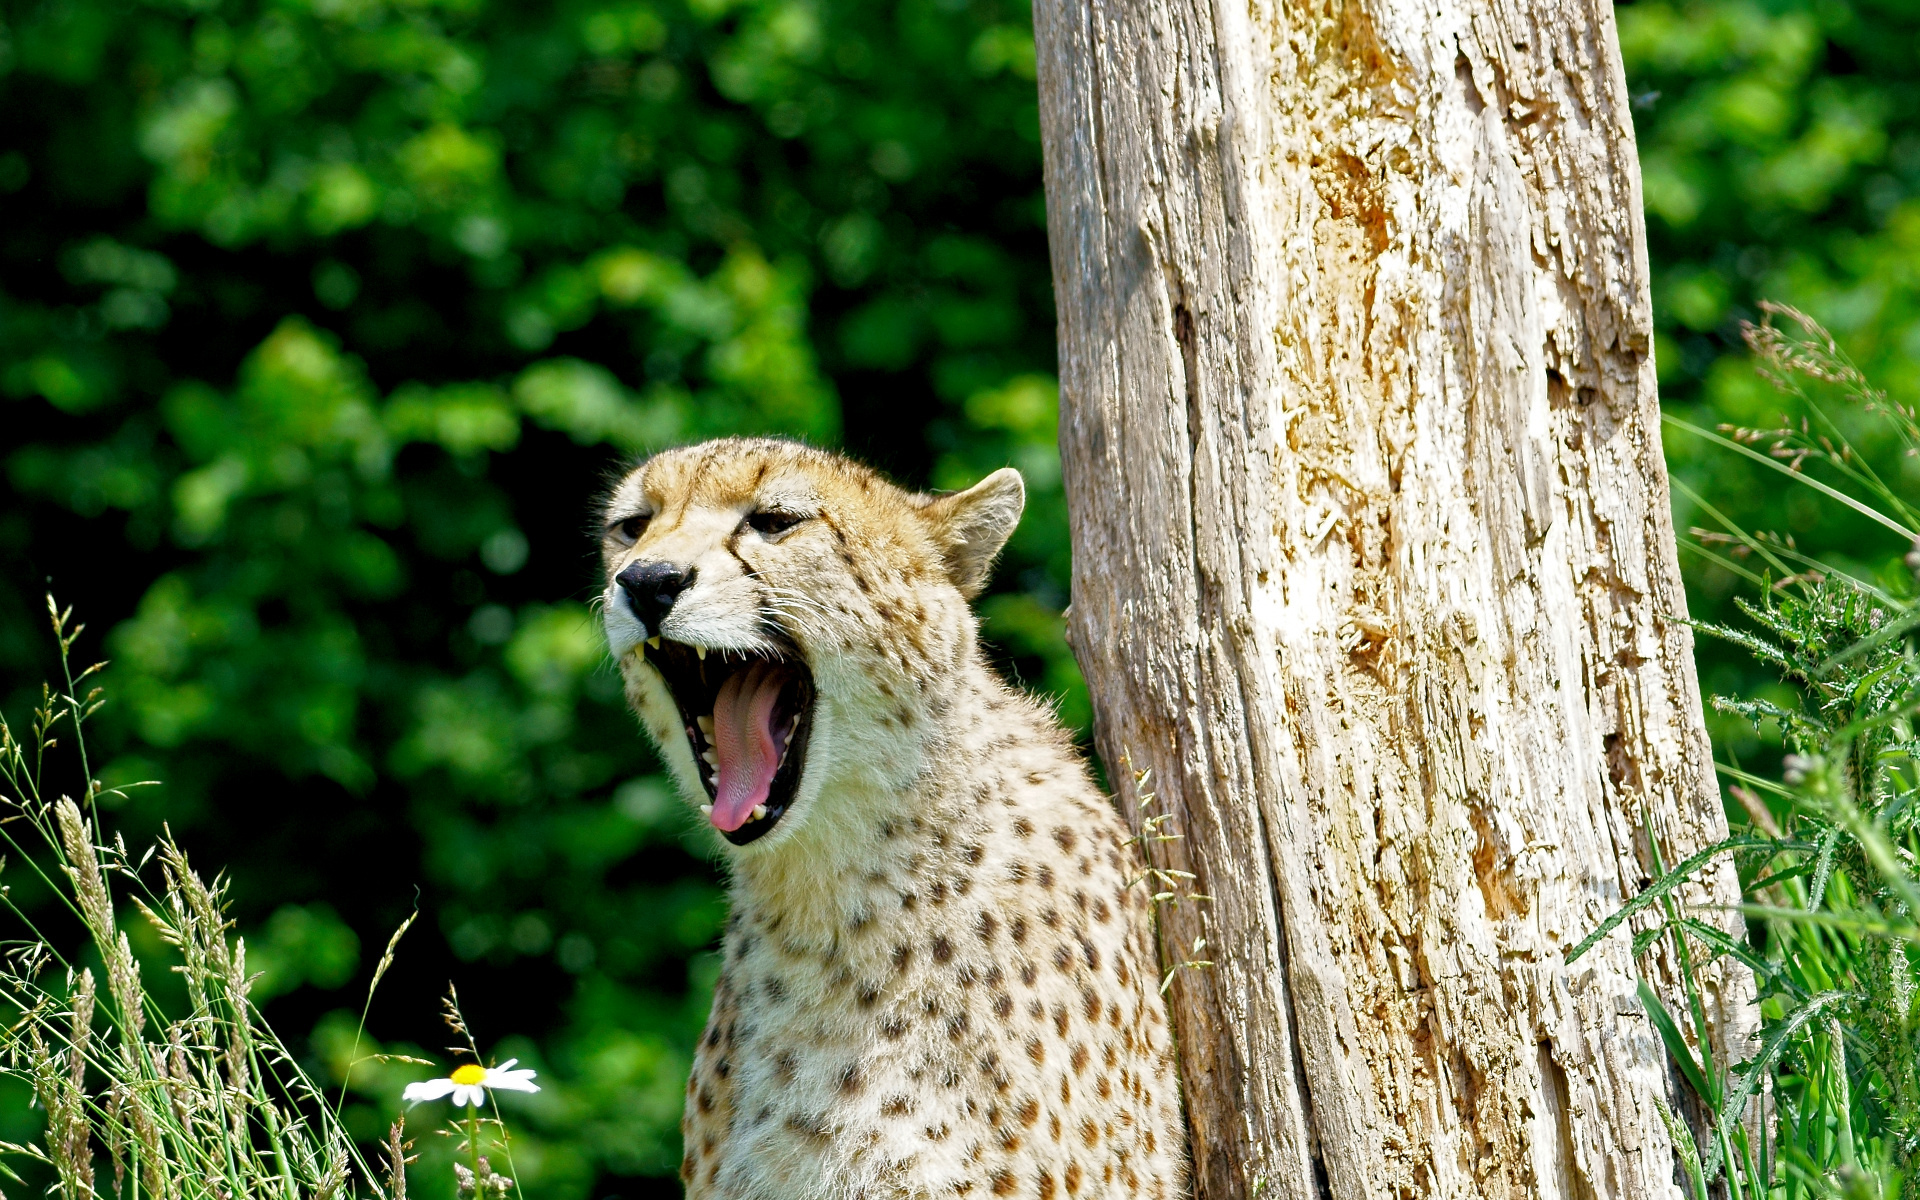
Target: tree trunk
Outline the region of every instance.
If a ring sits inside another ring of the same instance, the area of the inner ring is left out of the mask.
[[[1444,0],[1402,9],[1380,0],[1039,0],[1036,25],[1061,362],[1061,438],[1075,549],[1071,634],[1094,694],[1098,742],[1130,820],[1141,797],[1121,764],[1143,769],[1182,841],[1148,843],[1160,865],[1194,871],[1193,897],[1162,903],[1163,952],[1177,967],[1172,992],[1200,1197],[1677,1196],[1675,1151],[1660,1109],[1686,1110],[1641,1004],[1625,931],[1569,969],[1563,953],[1651,877],[1648,829],[1670,861],[1725,834],[1696,685],[1660,448],[1640,181],[1612,13],[1605,0]],[[1750,980],[1730,973],[1709,980],[1720,1051],[1746,1044]],[[1705,876],[1692,901],[1736,900],[1730,867]]]

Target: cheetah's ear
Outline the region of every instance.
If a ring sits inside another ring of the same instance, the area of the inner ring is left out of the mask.
[[[950,577],[964,596],[971,599],[983,589],[991,573],[992,565],[1016,526],[1024,510],[1025,488],[1021,473],[1010,467],[996,471],[968,490],[933,499],[924,511],[944,555]]]

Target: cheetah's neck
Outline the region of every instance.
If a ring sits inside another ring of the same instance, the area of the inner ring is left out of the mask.
[[[981,804],[980,783],[998,744],[989,715],[1023,703],[979,662],[942,690],[939,703],[921,713],[912,747],[894,750],[899,759],[916,758],[919,765],[905,785],[889,780],[886,770],[841,769],[812,801],[818,807],[799,835],[763,854],[742,854],[733,861],[732,896],[734,910],[776,925],[792,946],[827,953],[842,945],[846,931],[859,929],[885,911],[897,911],[900,897],[952,875],[976,829],[996,817]]]

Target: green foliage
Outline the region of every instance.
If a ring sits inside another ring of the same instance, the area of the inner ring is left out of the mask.
[[[1902,626],[1917,589],[1906,558],[1919,468],[1908,414],[1920,398],[1920,278],[1912,272],[1920,215],[1920,13],[1878,0],[1645,0],[1616,10],[1638,129],[1654,280],[1656,356],[1668,420],[1666,442],[1692,610],[1728,635],[1697,642],[1705,690],[1736,698],[1708,712],[1710,732],[1731,780],[1729,811],[1739,834],[1781,841],[1779,853],[1743,851],[1759,951],[1712,941],[1709,923],[1663,910],[1652,924],[1701,955],[1751,954],[1763,990],[1767,1037],[1756,1064],[1699,1064],[1721,1096],[1702,1098],[1717,1119],[1737,1113],[1742,1083],[1756,1089],[1771,1073],[1779,1140],[1705,1147],[1704,1160],[1735,1150],[1734,1194],[1765,1192],[1764,1178],[1788,1195],[1891,1195],[1912,1147],[1896,1145],[1909,1083],[1885,1068],[1912,1038],[1876,1027],[1858,998],[1898,983],[1883,889],[1902,876],[1879,874],[1860,842],[1911,784],[1911,766],[1885,760],[1878,782],[1846,793],[1851,811],[1805,791],[1885,731],[1849,725],[1898,712],[1911,681]],[[1835,332],[1845,357],[1784,310],[1763,310],[1761,296],[1785,300]],[[1743,321],[1774,330],[1751,356],[1741,342]],[[1781,785],[1795,750],[1822,768]],[[1800,344],[1811,375],[1793,370],[1777,336]],[[1902,664],[1873,680],[1885,654],[1902,655]],[[1783,485],[1781,470],[1819,487]],[[1736,599],[1767,596],[1744,614]]]
[[[1758,585],[1757,598],[1735,597],[1740,626],[1704,624],[1701,629],[1779,674],[1786,696],[1716,697],[1716,710],[1771,732],[1788,750],[1779,782],[1727,763],[1740,834],[1667,870],[1655,854],[1655,882],[1568,955],[1570,962],[1624,921],[1639,917],[1635,957],[1665,945],[1680,964],[1691,1004],[1678,1018],[1644,982],[1642,1001],[1705,1117],[1697,1132],[1680,1120],[1670,1122],[1684,1149],[1707,1147],[1689,1161],[1698,1197],[1724,1168],[1731,1195],[1920,1195],[1920,848],[1920,657],[1910,639],[1920,624],[1920,606],[1824,560],[1822,552],[1724,520],[1724,530],[1701,536],[1700,554]],[[1827,503],[1896,527],[1914,512],[1841,430],[1848,417],[1866,417],[1909,446],[1920,433],[1912,412],[1873,388],[1817,321],[1771,303],[1764,322],[1745,331],[1757,371],[1789,397],[1806,419],[1760,429],[1727,427],[1721,445],[1778,471]],[[1695,976],[1699,959],[1736,958],[1754,971],[1763,1032],[1756,1054],[1740,1064],[1715,1063]],[[1700,868],[1729,850],[1738,855],[1750,940],[1736,940],[1682,906],[1683,886]]]
[[[518,1178],[533,1198],[672,1189],[681,1083],[708,1001],[722,897],[622,702],[594,623],[591,503],[615,466],[664,443],[722,433],[777,432],[845,446],[916,485],[957,487],[1011,461],[1027,472],[1032,506],[984,609],[1002,660],[1084,726],[1087,702],[1060,633],[1066,568],[1029,12],[1015,0],[573,0],[537,7],[470,0],[0,0],[0,612],[0,704],[22,713],[48,666],[34,632],[47,579],[94,616],[114,701],[99,716],[103,801],[137,841],[169,826],[199,860],[229,864],[234,911],[264,973],[254,991],[314,1079],[334,1089],[357,1054],[437,1045],[432,997],[457,978],[474,1021],[542,1075],[517,1136]],[[378,1141],[406,1070],[355,1068],[342,1118],[358,1138]],[[370,954],[418,901],[422,915],[353,1049]]]
[[[1760,320],[1762,296],[1788,303],[1820,320],[1896,404],[1920,402],[1920,277],[1913,269],[1920,241],[1920,14],[1912,5],[1874,0],[1643,0],[1616,10],[1640,146],[1654,287],[1657,361],[1665,410],[1697,429],[1763,426],[1806,415],[1759,376],[1740,341],[1741,322]],[[1702,503],[1742,526],[1818,548],[1824,560],[1899,596],[1911,595],[1905,541],[1855,510],[1831,503],[1681,428],[1668,427],[1666,442],[1679,526],[1726,532]],[[1895,490],[1911,496],[1920,480],[1920,460],[1908,455],[1895,429],[1855,409],[1834,414],[1855,449]],[[1693,615],[1737,624],[1731,600],[1752,586],[1732,566],[1684,549]],[[1735,646],[1701,642],[1700,673],[1708,692],[1787,694]],[[1780,754],[1778,740],[1727,714],[1709,714],[1716,743],[1743,761]]]

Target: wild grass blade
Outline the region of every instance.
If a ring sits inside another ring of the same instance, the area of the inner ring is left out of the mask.
[[[144,874],[153,853],[132,862],[122,843],[100,829],[99,785],[88,777],[76,800],[49,787],[44,773],[59,733],[66,733],[85,776],[84,724],[100,704],[99,692],[76,693],[94,669],[75,672],[66,659],[81,628],[50,602],[49,613],[62,657],[63,691],[45,691],[26,746],[0,714],[0,776],[12,794],[0,797],[0,840],[36,873],[90,945],[80,954],[62,953],[2,887],[0,906],[25,934],[0,953],[0,1003],[13,1011],[0,1028],[0,1075],[22,1078],[34,1088],[49,1122],[41,1147],[0,1146],[52,1171],[65,1200],[97,1200],[106,1185],[94,1176],[96,1150],[113,1170],[113,1191],[124,1200],[193,1200],[248,1197],[276,1200],[344,1200],[350,1192],[379,1199],[382,1185],[356,1143],[261,1017],[250,998],[244,942],[232,936],[220,878],[206,884],[165,831],[158,842],[157,886]],[[123,906],[145,917],[173,953],[189,999],[186,1014],[170,1018],[141,984],[141,967],[118,915]],[[70,969],[67,959],[96,956],[106,969],[104,988],[92,970]]]
[[[1717,1090],[1713,1087],[1707,1072],[1682,1034],[1677,1023],[1658,995],[1643,978],[1638,982],[1638,994],[1644,1009],[1666,1048],[1670,1057],[1679,1067],[1683,1076],[1702,1101],[1711,1105],[1717,1098]]]
[[[1828,991],[1810,998],[1769,1031],[1759,1052],[1736,1077],[1736,1083],[1721,1105],[1716,1131],[1721,1137],[1729,1136],[1744,1115],[1746,1106],[1764,1083],[1773,1065],[1795,1035],[1805,1026],[1830,1008],[1850,998],[1848,992]],[[1710,1177],[1718,1170],[1719,1152],[1717,1144],[1705,1167],[1705,1173]]]
[[[1572,948],[1566,955],[1566,963],[1571,966],[1621,924],[1653,905],[1688,881],[1695,872],[1723,853],[1751,846],[1771,845],[1771,840],[1738,834],[1692,854],[1670,871],[1664,872],[1646,889],[1631,899]]]
[[[1733,521],[1678,477],[1670,478],[1671,486],[1755,554],[1764,560],[1783,576],[1794,574],[1770,549]],[[1751,572],[1727,562],[1729,567],[1763,588],[1767,586],[1764,580]]]
[[[1920,539],[1919,534],[1868,505],[1821,481],[1796,471],[1748,447],[1672,415],[1662,413],[1663,422],[1731,450],[1825,495],[1903,537],[1910,543]]]

